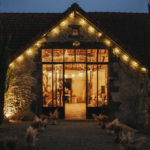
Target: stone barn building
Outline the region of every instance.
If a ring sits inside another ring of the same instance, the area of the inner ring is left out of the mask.
[[[47,114],[51,111],[58,110],[60,118],[77,120],[83,120],[91,118],[93,113],[105,113],[113,117],[118,117],[122,122],[133,125],[138,124],[143,124],[145,121],[146,103],[147,105],[149,81],[148,74],[148,68],[150,61],[150,13],[128,13],[94,12],[86,12],[75,3],[63,13],[0,13],[0,20],[6,24],[11,34],[12,38],[9,45],[11,57],[10,63],[7,76],[7,83],[8,87],[5,96],[5,103],[4,110],[5,118],[14,119],[21,119],[33,112],[38,114],[42,113]]]

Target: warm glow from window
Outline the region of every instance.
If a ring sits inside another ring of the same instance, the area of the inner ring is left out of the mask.
[[[123,55],[122,58],[124,61],[128,61],[129,59],[130,58],[126,55]]]
[[[96,30],[94,28],[90,26],[88,29],[90,33],[92,33]]]
[[[48,73],[48,77],[52,77],[52,73]]]
[[[68,78],[68,76],[69,75],[65,74],[65,78]]]
[[[32,55],[32,50],[30,49],[25,52],[29,55]]]
[[[72,74],[71,77],[74,78],[75,76],[75,74]]]
[[[5,114],[6,118],[10,118],[8,117],[12,116],[12,113],[8,112]]]
[[[23,60],[23,56],[19,56],[17,59],[17,61],[22,61]]]
[[[107,39],[105,39],[104,42],[107,46],[110,46],[111,45],[111,41]]]

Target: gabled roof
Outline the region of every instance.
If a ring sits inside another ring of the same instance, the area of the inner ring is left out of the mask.
[[[142,13],[124,13],[90,12],[86,12],[81,9],[77,4],[73,4],[68,10],[63,13],[0,13],[0,20],[6,25],[7,29],[11,32],[12,38],[10,45],[11,53],[12,55],[18,51],[27,48],[30,44],[44,33],[54,26],[63,18],[72,11],[77,10],[106,34],[130,54],[137,59],[143,64],[148,66],[150,63],[150,49],[149,51],[150,45],[150,14]]]

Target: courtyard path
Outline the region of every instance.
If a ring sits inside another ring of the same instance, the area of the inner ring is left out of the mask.
[[[36,144],[36,150],[119,150],[119,145],[118,145],[113,142],[114,138],[114,136],[106,134],[105,130],[103,130],[98,126],[96,122],[91,120],[81,121],[69,121],[59,120],[57,125],[49,125],[44,132],[39,133],[39,138]],[[18,124],[4,124],[0,126],[0,138],[2,138],[6,136],[11,136],[15,137],[15,135],[18,139],[17,150],[25,150],[24,143],[24,138],[26,130],[26,129],[29,125],[29,123],[22,123]],[[145,146],[145,149],[143,146],[144,150],[148,150]]]

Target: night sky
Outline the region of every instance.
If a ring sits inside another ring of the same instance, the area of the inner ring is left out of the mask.
[[[71,4],[75,2],[79,4],[81,8],[82,8],[86,11],[90,11],[95,12],[93,11],[106,12],[142,12],[147,13],[148,11],[147,5],[149,0],[0,0],[0,12],[64,12]]]

